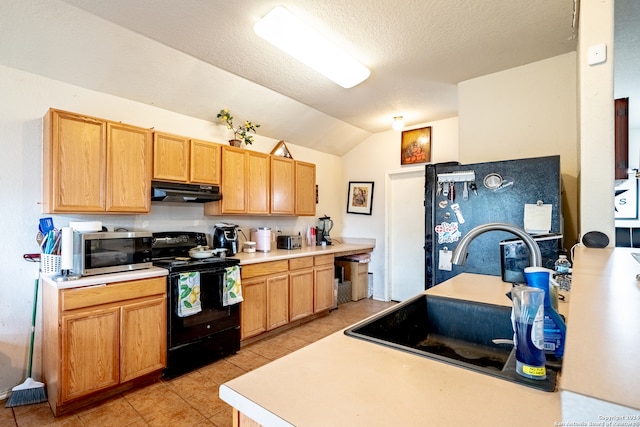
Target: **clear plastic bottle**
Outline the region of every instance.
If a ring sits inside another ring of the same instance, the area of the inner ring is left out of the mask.
[[[558,259],[555,261],[554,266],[555,273],[554,277],[559,286],[561,290],[569,291],[571,287],[571,278],[572,266],[566,255],[559,255]]]

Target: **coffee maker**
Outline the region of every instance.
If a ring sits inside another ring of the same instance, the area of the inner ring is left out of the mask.
[[[323,242],[326,242],[327,245],[331,245],[332,241],[329,233],[333,227],[333,222],[330,217],[326,216],[319,218],[318,223],[316,227],[316,245],[322,245]]]
[[[216,249],[226,249],[226,256],[234,256],[238,251],[238,225],[219,223],[214,226],[213,241],[213,247]]]

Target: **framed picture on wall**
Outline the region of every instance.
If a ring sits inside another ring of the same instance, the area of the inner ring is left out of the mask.
[[[374,182],[365,182],[357,181],[359,182],[350,181],[349,184],[348,190],[347,213],[370,215],[372,214],[372,205]]]
[[[431,153],[432,131],[431,126],[417,129],[403,131],[401,135],[401,165],[431,162]]]

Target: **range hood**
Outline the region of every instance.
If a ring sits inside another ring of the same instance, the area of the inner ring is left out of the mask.
[[[219,186],[213,185],[208,185],[164,182],[156,181],[152,181],[152,201],[184,203],[184,202],[199,203],[221,200],[222,197]]]

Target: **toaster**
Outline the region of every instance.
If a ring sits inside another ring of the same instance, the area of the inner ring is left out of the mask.
[[[295,249],[301,249],[302,245],[302,239],[300,235],[278,235],[277,238],[277,248],[280,249],[292,250]]]

